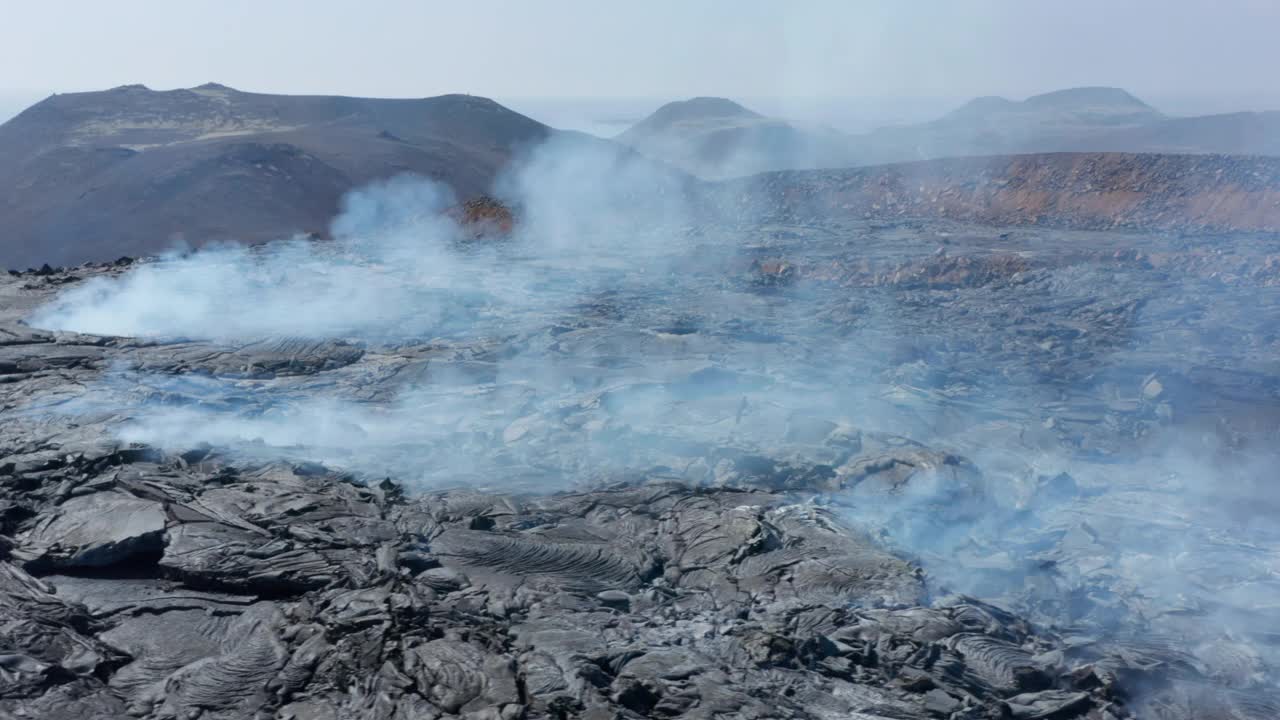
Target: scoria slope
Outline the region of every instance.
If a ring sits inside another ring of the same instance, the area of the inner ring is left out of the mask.
[[[214,241],[252,243],[307,232],[324,233],[343,193],[374,180],[409,173],[437,180],[463,198],[484,192],[515,154],[549,137],[553,130],[484,98],[461,95],[402,100],[256,94],[213,84],[163,92],[136,86],[51,96],[0,126],[0,265],[9,267],[80,262],[154,253],[176,246],[198,246]]]

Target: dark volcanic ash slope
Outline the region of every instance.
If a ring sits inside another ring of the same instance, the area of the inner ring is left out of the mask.
[[[461,95],[406,100],[255,94],[211,84],[195,88],[158,92],[139,86],[51,96],[0,127],[0,265],[11,267],[66,264],[156,253],[182,241],[194,246],[217,240],[248,242],[269,240],[301,232],[325,232],[343,193],[377,179],[409,172],[439,181],[464,198],[486,191],[512,155],[548,138],[555,131],[484,98]]]

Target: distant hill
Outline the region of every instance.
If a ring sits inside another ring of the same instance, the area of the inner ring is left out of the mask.
[[[325,230],[344,192],[375,179],[412,172],[448,183],[461,198],[487,192],[500,169],[516,153],[549,137],[555,130],[479,96],[451,95],[421,99],[370,99],[334,96],[291,96],[248,93],[212,83],[200,87],[159,92],[135,84],[105,91],[54,95],[0,125],[0,266],[67,264],[158,252],[180,239],[194,245],[221,239],[255,242],[300,232]]]
[[[759,121],[767,118],[731,100],[714,97],[697,97],[689,100],[673,102],[664,105],[624,134],[649,134],[705,124],[722,120],[729,123]]]
[[[1009,126],[1038,124],[1094,127],[1102,125],[1138,125],[1157,121],[1163,117],[1158,111],[1122,89],[1105,87],[1079,87],[1037,95],[1018,102],[995,96],[977,98],[943,117],[933,124],[954,126],[999,124]]]
[[[1280,112],[1242,112],[1193,117],[1169,118],[1157,123],[1130,129],[1118,130],[1076,143],[1076,148],[1106,151],[1134,151],[1164,153],[1213,153],[1226,154],[1280,156]]]
[[[865,166],[936,158],[1054,152],[1101,152],[1206,153],[1280,155],[1280,113],[1239,113],[1198,117],[1169,117],[1122,89],[1105,87],[1081,87],[1041,94],[1019,101],[993,96],[976,98],[935,120],[919,124],[884,128],[855,136],[802,130],[777,119],[765,118],[730,101],[705,97],[666,105],[618,138],[636,149],[706,177],[733,177],[771,170]]]
[[[773,169],[817,167],[835,167],[849,164],[852,160],[848,138],[837,133],[801,129],[781,120],[766,117],[725,98],[698,97],[693,99],[666,104],[616,138],[620,142],[648,156],[668,163],[705,178],[718,178],[746,175]]]
[[[869,163],[958,156],[1096,149],[1087,146],[1096,139],[1122,130],[1134,130],[1154,126],[1167,118],[1162,114],[1122,89],[1101,87],[1083,87],[1052,92],[1017,101],[996,97],[978,98],[932,122],[910,126],[881,129],[855,139],[859,157]]]

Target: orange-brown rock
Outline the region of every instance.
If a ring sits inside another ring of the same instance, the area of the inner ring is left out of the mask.
[[[509,236],[514,229],[515,221],[512,211],[502,203],[489,196],[478,196],[448,210],[447,214],[455,220],[463,229],[466,236],[472,239],[503,237]]]

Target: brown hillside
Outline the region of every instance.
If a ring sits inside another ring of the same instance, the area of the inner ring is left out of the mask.
[[[939,160],[844,170],[771,173],[722,185],[728,203],[749,204],[761,213],[804,214],[823,213],[883,218],[906,217],[935,217],[1002,225],[1040,224],[1087,229],[1120,227],[1157,230],[1280,231],[1280,158],[1209,155],[1164,155],[1117,153],[1057,153]]]

